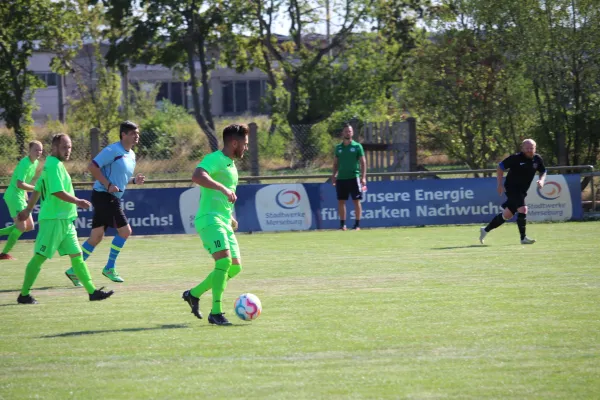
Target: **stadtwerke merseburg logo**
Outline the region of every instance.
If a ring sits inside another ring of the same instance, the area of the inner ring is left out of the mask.
[[[294,190],[283,189],[279,191],[275,197],[275,200],[278,206],[285,209],[293,209],[299,206],[301,198],[301,194]]]
[[[556,182],[550,181],[552,182],[546,182],[543,188],[537,188],[537,192],[540,197],[546,200],[554,200],[559,197],[562,190],[561,185]]]

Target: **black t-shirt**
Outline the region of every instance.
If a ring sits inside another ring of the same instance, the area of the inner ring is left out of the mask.
[[[546,171],[542,158],[536,153],[533,158],[527,158],[521,151],[508,157],[500,163],[500,167],[504,170],[509,170],[504,185],[507,191],[510,189],[523,192],[527,192],[535,175],[536,171],[538,171],[540,175],[544,174]]]

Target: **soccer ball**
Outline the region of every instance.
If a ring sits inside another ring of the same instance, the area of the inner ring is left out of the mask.
[[[259,317],[262,310],[262,306],[260,301],[258,297],[250,293],[246,293],[239,296],[236,300],[234,306],[234,311],[237,316],[241,319],[247,321],[253,320]]]

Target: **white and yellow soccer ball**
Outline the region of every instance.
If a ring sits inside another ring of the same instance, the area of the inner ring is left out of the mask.
[[[247,321],[254,320],[259,317],[262,311],[262,307],[260,299],[255,295],[250,293],[246,293],[240,295],[236,300],[234,306],[234,311],[237,316],[241,319]]]

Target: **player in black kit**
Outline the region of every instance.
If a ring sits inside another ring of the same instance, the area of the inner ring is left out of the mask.
[[[521,244],[532,244],[536,241],[526,236],[526,223],[527,207],[525,201],[528,190],[535,175],[536,171],[539,172],[539,178],[536,183],[539,188],[543,188],[546,177],[546,169],[542,159],[536,152],[536,144],[534,140],[530,139],[523,140],[521,147],[522,151],[512,155],[500,162],[497,171],[497,179],[498,185],[497,190],[500,196],[505,192],[507,199],[502,205],[503,212],[494,217],[485,228],[480,228],[480,241],[483,245],[487,233],[503,224],[506,221],[511,219],[514,214],[518,213],[517,222],[521,240]],[[503,185],[503,180],[504,170],[510,170]]]

